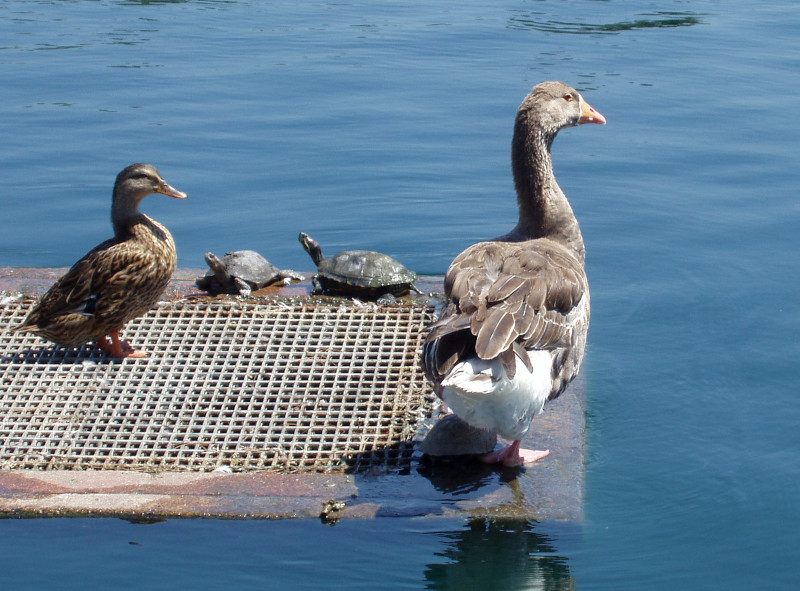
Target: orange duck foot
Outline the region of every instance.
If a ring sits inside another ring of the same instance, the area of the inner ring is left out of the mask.
[[[129,357],[138,358],[145,358],[147,353],[135,349],[128,343],[120,340],[118,332],[111,332],[111,343],[109,343],[107,338],[105,337],[97,342],[97,347],[108,353],[111,356],[115,358],[125,358]]]

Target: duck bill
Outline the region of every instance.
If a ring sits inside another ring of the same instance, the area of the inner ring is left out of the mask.
[[[594,123],[599,124],[606,124],[606,120],[604,116],[594,109],[589,103],[582,99],[582,111],[579,119],[578,124]]]
[[[174,188],[168,184],[164,182],[159,187],[156,192],[178,199],[185,199],[189,196],[187,194]]]

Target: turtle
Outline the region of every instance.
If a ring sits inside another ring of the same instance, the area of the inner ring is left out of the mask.
[[[290,270],[280,270],[257,252],[252,250],[240,250],[226,253],[224,257],[220,258],[210,252],[206,252],[205,259],[210,268],[206,275],[198,278],[195,282],[199,288],[210,293],[231,293],[249,296],[250,292],[284,279],[303,280],[302,276]]]
[[[319,244],[302,231],[299,235],[299,240],[316,265],[318,273],[312,280],[314,287],[314,293],[324,292],[373,298],[404,295],[412,291],[419,292],[414,283],[417,278],[416,274],[388,255],[373,251],[361,250],[350,250],[341,252],[329,258],[325,258]]]

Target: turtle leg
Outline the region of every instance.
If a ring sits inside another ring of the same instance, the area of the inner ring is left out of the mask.
[[[293,282],[305,280],[307,277],[293,270],[289,269],[283,269],[279,270],[274,280],[271,281],[268,285],[276,283],[281,283],[285,285],[289,285]]]
[[[247,296],[251,294],[251,288],[249,284],[245,281],[238,277],[234,277],[233,282],[234,286],[240,295]]]
[[[379,295],[376,299],[376,303],[383,305],[392,305],[397,303],[397,298],[390,290]]]

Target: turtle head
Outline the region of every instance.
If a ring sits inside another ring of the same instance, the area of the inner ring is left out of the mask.
[[[205,261],[214,273],[217,280],[223,285],[227,285],[232,281],[229,273],[221,259],[212,253],[208,251],[205,255]]]
[[[298,238],[303,247],[308,253],[317,266],[325,259],[320,246],[316,241],[304,232],[301,231]]]

